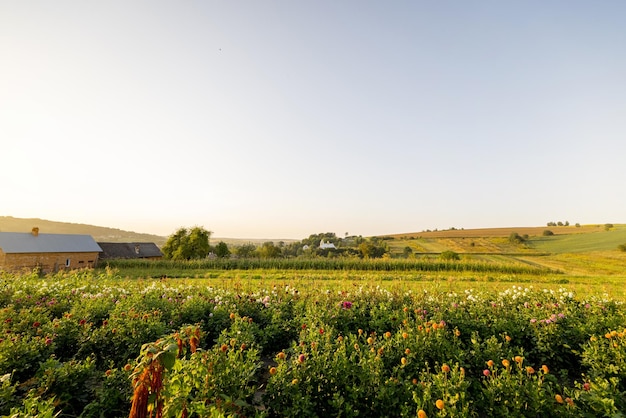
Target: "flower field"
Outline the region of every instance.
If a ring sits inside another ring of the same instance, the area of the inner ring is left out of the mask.
[[[0,274],[0,415],[12,417],[239,417],[346,416],[490,417],[511,416],[552,417],[618,417],[626,415],[626,307],[619,301],[597,296],[579,297],[566,288],[548,290],[531,286],[512,286],[500,291],[465,289],[439,291],[426,289],[390,290],[378,285],[346,283],[345,288],[326,288],[323,282],[305,289],[279,279],[244,288],[227,288],[203,279],[128,280],[109,272],[84,271],[47,276]]]

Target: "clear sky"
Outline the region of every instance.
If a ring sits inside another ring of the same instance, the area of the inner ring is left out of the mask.
[[[597,223],[626,222],[626,0],[424,1],[126,1],[0,1],[0,215],[92,224],[168,236],[181,226],[203,226],[222,238],[303,238],[322,231],[367,236],[432,229],[545,225],[549,221]]]

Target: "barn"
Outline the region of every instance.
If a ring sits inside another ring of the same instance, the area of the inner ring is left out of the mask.
[[[39,228],[33,228],[31,233],[5,232],[0,232],[0,270],[11,271],[38,269],[45,273],[69,269],[93,268],[97,265],[99,254],[102,250],[90,235],[64,234],[51,234],[39,233]]]
[[[98,242],[98,244],[101,248],[100,260],[119,259],[144,259],[157,260],[162,258],[163,254],[155,243],[147,242],[113,243],[115,242]]]

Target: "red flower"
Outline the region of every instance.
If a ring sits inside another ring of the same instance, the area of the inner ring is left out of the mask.
[[[37,328],[41,325],[40,322],[37,321],[33,323],[33,327],[36,328]]]

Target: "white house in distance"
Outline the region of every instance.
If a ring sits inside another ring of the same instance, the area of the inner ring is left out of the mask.
[[[332,243],[328,241],[324,242],[323,238],[320,242],[319,248],[322,249],[336,249],[335,245]]]

